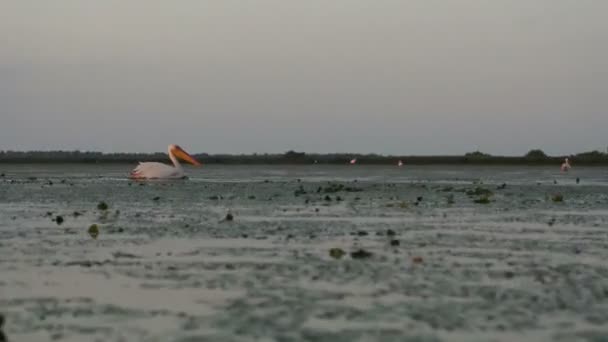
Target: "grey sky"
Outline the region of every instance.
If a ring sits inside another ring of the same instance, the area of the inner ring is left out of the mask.
[[[454,154],[477,150],[497,154],[522,154],[536,146],[554,154],[607,148],[608,137],[608,0],[267,0],[97,1],[75,0],[0,0],[0,149],[73,149],[111,151],[164,151],[168,143],[178,143],[191,152],[229,153],[282,152],[291,149],[310,152],[374,152],[386,154]]]

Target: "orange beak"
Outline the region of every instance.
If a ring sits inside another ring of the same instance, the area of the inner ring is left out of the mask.
[[[189,154],[180,147],[176,147],[173,151],[174,155],[178,158],[193,165],[198,166],[203,165],[200,163]]]

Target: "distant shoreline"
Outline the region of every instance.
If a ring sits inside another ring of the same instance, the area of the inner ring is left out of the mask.
[[[291,151],[281,154],[243,154],[239,155],[231,154],[195,154],[194,157],[205,164],[286,165],[332,164],[333,165],[348,164],[351,159],[356,158],[357,164],[372,165],[395,165],[400,159],[404,164],[421,165],[443,164],[472,165],[559,165],[567,156],[573,164],[584,165],[608,165],[608,154],[603,152],[595,151],[566,156],[548,156],[540,150],[532,150],[523,156],[494,156],[476,151],[458,156],[404,156],[369,154],[311,154]],[[31,151],[27,152],[11,151],[0,151],[0,163],[85,163],[89,164],[100,163],[136,163],[142,161],[169,162],[168,156],[164,153],[112,153],[69,151]]]

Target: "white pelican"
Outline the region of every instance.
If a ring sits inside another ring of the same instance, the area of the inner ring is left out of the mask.
[[[564,162],[561,166],[561,171],[564,172],[568,172],[570,170],[571,166],[568,158],[565,158]]]
[[[355,157],[354,159],[350,160],[350,164],[352,165],[356,164],[357,160]]]
[[[185,151],[177,145],[172,144],[168,146],[168,151],[169,157],[173,163],[173,166],[156,162],[140,162],[138,166],[131,172],[129,178],[134,179],[169,179],[184,178],[185,174],[181,165],[178,160],[178,158],[197,166],[202,165]]]
[[[404,163],[400,160],[398,162],[398,166],[401,167],[402,167]]]

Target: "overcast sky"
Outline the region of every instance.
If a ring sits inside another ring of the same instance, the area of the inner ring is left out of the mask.
[[[477,150],[494,154],[518,155],[538,147],[553,155],[608,147],[608,0],[183,0],[179,1],[131,0],[86,1],[82,0],[0,0],[0,150],[69,149],[108,151],[164,151],[169,143],[181,144],[189,152],[229,153],[282,152],[290,149],[309,152],[375,152],[385,154],[457,154]]]

